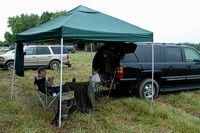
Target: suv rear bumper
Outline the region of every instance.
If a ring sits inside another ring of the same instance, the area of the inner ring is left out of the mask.
[[[71,67],[71,65],[70,61],[66,61],[68,62],[62,63],[68,66],[69,67]]]
[[[122,79],[115,79],[114,81],[114,85],[113,89],[123,89],[121,88],[126,89],[132,89],[136,87],[131,85],[134,85],[132,84],[137,85],[139,83],[139,79],[133,78],[124,78]],[[106,77],[102,78],[102,86],[107,87],[109,88],[111,84],[111,80],[108,78],[104,78]]]
[[[62,63],[66,65],[71,64],[70,61],[67,61],[67,62]]]

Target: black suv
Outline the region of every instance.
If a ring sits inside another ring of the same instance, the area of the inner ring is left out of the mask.
[[[137,44],[129,43],[109,43],[102,46],[97,52],[93,60],[93,67],[99,68],[99,73],[102,79],[103,85],[109,87],[112,79],[115,79],[114,86],[115,89],[127,89],[130,91],[137,91],[139,98],[151,98],[153,93],[153,98],[157,97],[159,92],[174,91],[181,90],[196,89],[200,89],[200,54],[195,48],[188,46],[183,45],[155,43],[152,45],[151,43],[135,43]],[[152,47],[153,45],[154,56],[153,66],[152,64]],[[152,74],[152,69],[154,74],[153,76],[154,81],[152,82]],[[152,91],[152,83],[154,83],[154,88],[152,93]]]

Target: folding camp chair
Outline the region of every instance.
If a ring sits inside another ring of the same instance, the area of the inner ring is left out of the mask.
[[[62,87],[63,91],[62,98],[61,111],[58,110],[60,109],[59,102],[58,103],[58,108],[56,112],[56,114],[51,124],[59,125],[58,124],[59,111],[60,112],[61,112],[61,117],[62,121],[64,118],[70,118],[71,115],[76,111],[80,111],[85,114],[90,113],[92,112],[95,102],[95,98],[94,91],[93,91],[91,83],[89,81],[87,82],[66,82]]]
[[[67,90],[69,91],[62,93],[62,100],[61,104],[62,104],[61,114],[61,118],[62,120],[68,118],[70,118],[72,114],[76,111],[76,102],[74,98],[74,91]],[[58,104],[56,113],[54,118],[52,122],[51,123],[51,124],[56,125],[58,125],[59,118],[60,108],[60,102],[58,99]]]
[[[90,82],[88,81],[84,82],[66,82],[63,86],[63,92],[66,92],[68,90],[74,91],[74,96],[76,103],[76,109],[84,113],[91,113],[93,109],[95,102],[95,97],[93,89],[92,91],[92,86]]]
[[[36,76],[34,76],[34,80],[35,92],[35,101],[36,99],[36,95],[39,99],[39,100],[42,104],[44,108],[48,108],[56,99],[59,96],[60,88],[59,86],[55,87],[51,87],[47,86],[47,83],[45,78],[39,79],[36,78]],[[49,100],[50,98],[50,102]]]

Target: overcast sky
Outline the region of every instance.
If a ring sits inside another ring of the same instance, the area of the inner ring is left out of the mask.
[[[1,3],[0,20],[0,40],[4,42],[4,33],[11,30],[7,26],[8,17],[12,17],[17,15],[21,15],[22,13],[31,15],[31,13],[41,15],[44,11],[53,12],[64,10],[68,11],[80,5],[82,5],[93,9],[112,16],[133,24],[150,31],[154,32],[154,42],[177,43],[181,42],[200,43],[200,17],[199,0],[6,0]]]

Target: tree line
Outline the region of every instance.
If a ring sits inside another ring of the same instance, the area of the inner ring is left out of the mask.
[[[36,14],[29,14],[31,15],[25,14],[18,15],[11,17],[9,17],[7,22],[8,24],[8,26],[11,30],[11,32],[5,32],[4,35],[5,41],[0,41],[0,46],[5,45],[3,46],[15,44],[16,39],[16,35],[19,33],[20,33],[29,29],[37,26],[47,22],[59,16],[64,14],[67,11],[63,10],[65,11],[60,11],[54,12],[56,13],[46,11],[41,14],[43,15],[40,16]]]

